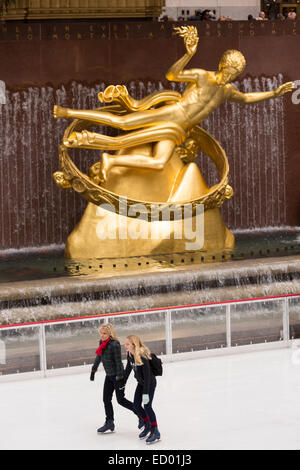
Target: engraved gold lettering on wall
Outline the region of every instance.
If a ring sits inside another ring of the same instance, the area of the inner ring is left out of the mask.
[[[249,35],[251,36],[255,36],[255,34],[254,23],[250,23],[249,26]]]
[[[54,24],[52,31],[52,39],[58,39],[58,36],[56,27]]]
[[[129,39],[130,26],[127,24],[125,26],[125,32],[126,30],[125,34],[125,38],[128,39]]]
[[[113,27],[113,36],[115,39],[119,39],[119,36],[118,25],[114,24]]]
[[[145,30],[144,23],[107,23],[103,24],[99,23],[90,23],[87,21],[76,25],[69,23],[43,23],[37,27],[33,22],[18,24],[9,23],[0,24],[0,33],[3,40],[7,35],[14,40],[27,41],[38,40],[42,38],[46,38],[54,40],[69,40],[73,39],[81,40],[88,39],[92,40],[99,39],[107,39],[111,36],[114,40],[127,39],[131,37],[138,37],[142,34],[150,40],[156,37],[165,37],[165,32],[171,39],[172,33],[167,24],[161,24],[154,28],[150,27]],[[244,21],[238,22],[217,22],[198,25],[202,35],[209,37],[215,36],[219,38],[233,33],[239,37],[253,37],[264,34],[268,34],[271,36],[299,35],[298,21],[281,22],[271,21],[266,22]]]
[[[27,40],[31,40],[33,39],[32,28],[31,26],[28,26],[27,31],[27,37],[26,35]]]
[[[70,29],[69,25],[65,25],[64,30],[65,30],[64,37],[67,41],[68,40],[70,39],[70,32],[69,34]]]

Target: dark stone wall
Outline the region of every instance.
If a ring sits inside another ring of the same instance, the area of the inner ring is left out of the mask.
[[[76,108],[97,107],[97,93],[110,84],[126,84],[138,99],[160,87],[175,88],[164,77],[168,67],[185,52],[182,40],[174,36],[171,23],[78,21],[68,22],[10,22],[0,25],[1,80],[5,82],[7,91],[7,103],[0,106],[0,249],[64,243],[68,234],[80,218],[86,203],[76,194],[56,188],[51,174],[59,168],[57,150],[67,121],[54,121],[52,110],[55,103]],[[281,100],[280,109],[266,102],[253,108],[259,118],[251,134],[247,134],[247,108],[240,105],[240,109],[225,106],[206,125],[224,146],[229,159],[235,196],[223,209],[225,221],[230,228],[254,228],[285,225],[300,226],[300,187],[298,183],[300,175],[300,105],[292,104],[291,95],[285,95]],[[244,92],[249,81],[253,90],[269,89],[269,82],[273,84],[300,79],[300,21],[272,22],[203,22],[193,23],[198,27],[200,39],[197,53],[188,66],[216,70],[220,56],[227,49],[240,49],[248,61],[245,71],[236,84]],[[85,172],[96,156],[82,152],[77,163]],[[272,161],[275,146],[282,157],[282,161]],[[264,180],[255,174],[257,166],[263,168]],[[267,140],[263,146],[263,132],[268,133]],[[209,181],[212,170],[208,169],[205,175]],[[271,119],[275,109],[277,114],[276,122]],[[259,204],[261,216],[254,213]],[[222,128],[223,121],[228,126],[225,133]],[[237,129],[230,135],[235,123]],[[248,159],[242,160],[244,152]],[[255,190],[258,183],[261,191]]]

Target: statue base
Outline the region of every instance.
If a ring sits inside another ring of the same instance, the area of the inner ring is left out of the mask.
[[[175,238],[178,234],[178,227],[173,228],[176,222],[150,222],[122,216],[103,210],[99,211],[96,205],[89,203],[80,221],[69,236],[66,243],[65,256],[69,258],[118,258],[134,256],[144,256],[175,253],[190,251],[215,251],[234,248],[234,236],[225,225],[218,208],[205,211],[200,229],[203,234],[196,233],[194,240],[184,237],[184,228],[181,224],[183,235],[179,240]],[[163,225],[155,233],[150,225],[155,223]],[[192,225],[196,228],[199,223],[194,216]],[[120,238],[118,231],[122,231],[122,236],[126,236],[125,223],[126,222],[127,238]]]

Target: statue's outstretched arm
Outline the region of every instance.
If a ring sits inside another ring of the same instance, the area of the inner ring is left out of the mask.
[[[273,98],[279,97],[288,92],[291,92],[293,87],[293,82],[288,82],[276,88],[276,90],[265,92],[242,93],[238,91],[231,85],[229,87],[229,91],[228,100],[231,101],[246,104],[256,103],[265,100]]]
[[[183,70],[191,59],[195,53],[197,49],[197,45],[199,40],[197,30],[195,26],[182,26],[180,27],[173,27],[177,34],[184,38],[184,42],[187,52],[176,63],[171,66],[166,75],[166,78],[171,81],[194,81],[197,79],[197,75],[194,70]]]

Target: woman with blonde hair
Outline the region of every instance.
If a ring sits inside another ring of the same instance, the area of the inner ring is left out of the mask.
[[[127,352],[127,363],[124,376],[124,381],[126,382],[133,368],[134,372],[134,375],[138,383],[135,392],[133,405],[137,414],[143,418],[144,426],[143,431],[139,434],[139,438],[143,439],[147,437],[146,442],[148,445],[160,439],[160,434],[157,425],[156,416],[152,407],[152,403],[157,382],[150,366],[151,354],[148,348],[144,345],[139,337],[135,335],[129,335],[125,341],[125,348]]]
[[[91,371],[90,380],[94,382],[94,377],[100,363],[102,362],[106,374],[103,391],[103,399],[106,417],[105,424],[96,431],[99,433],[104,433],[108,431],[113,432],[115,428],[114,421],[114,413],[112,403],[112,397],[115,390],[116,394],[117,402],[122,406],[132,411],[138,415],[134,408],[133,403],[125,398],[124,385],[124,369],[121,357],[121,348],[120,343],[116,335],[114,327],[111,323],[101,324],[99,331],[101,339],[99,343],[99,347],[96,351],[96,357]],[[140,419],[141,421],[142,416],[141,414]]]

